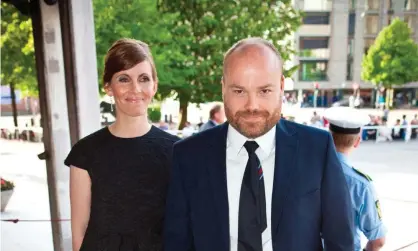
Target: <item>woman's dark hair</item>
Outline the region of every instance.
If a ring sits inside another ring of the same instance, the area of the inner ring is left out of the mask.
[[[116,41],[111,47],[108,51],[105,57],[103,77],[103,83],[105,84],[110,82],[114,74],[121,71],[129,69],[142,62],[146,60],[151,64],[152,70],[152,77],[154,81],[158,81],[157,73],[153,58],[149,48],[147,44],[141,41],[127,38],[123,38]]]

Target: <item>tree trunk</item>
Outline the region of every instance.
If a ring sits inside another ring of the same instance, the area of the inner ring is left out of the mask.
[[[390,89],[390,94],[389,105],[389,109],[392,109],[393,107],[394,90],[392,86]]]
[[[180,122],[178,129],[181,130],[184,128],[186,123],[188,119],[187,117],[189,100],[187,98],[183,97],[180,96],[179,103],[180,101],[180,113],[181,117]]]
[[[16,127],[18,127],[18,122],[17,118],[18,116],[17,112],[16,97],[15,92],[15,88],[13,83],[10,83],[9,86],[10,86],[10,90],[11,100],[12,110],[14,125]]]
[[[393,90],[392,86],[389,86],[386,90],[385,96],[386,100],[385,101],[385,105],[386,109],[392,109],[393,105],[393,94],[394,90]]]

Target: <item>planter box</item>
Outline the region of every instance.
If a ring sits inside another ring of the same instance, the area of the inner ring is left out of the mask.
[[[4,212],[5,209],[9,201],[9,200],[13,193],[13,189],[11,190],[1,191],[1,212]]]

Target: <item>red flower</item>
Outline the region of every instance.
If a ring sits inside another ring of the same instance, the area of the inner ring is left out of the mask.
[[[13,182],[5,180],[6,179],[1,178],[1,191],[5,191],[10,190],[14,188],[14,186]]]

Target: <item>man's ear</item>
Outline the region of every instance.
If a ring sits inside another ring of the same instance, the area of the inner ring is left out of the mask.
[[[224,100],[224,95],[226,90],[225,87],[225,81],[224,77],[221,78],[222,92],[222,97]]]
[[[354,148],[358,148],[360,144],[361,140],[361,136],[359,134],[356,139],[354,144]]]
[[[283,92],[284,90],[285,78],[283,74],[282,73],[281,79],[281,83],[280,87]]]

